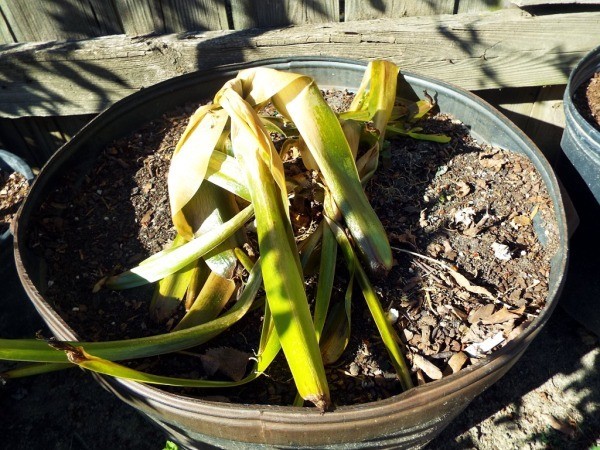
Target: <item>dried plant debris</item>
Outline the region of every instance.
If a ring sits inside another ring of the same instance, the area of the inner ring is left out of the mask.
[[[576,90],[573,97],[573,103],[585,119],[594,127],[598,130],[600,130],[600,72],[597,72],[592,75],[590,79],[581,84]]]
[[[418,122],[424,133],[441,133],[453,138],[446,145],[402,136],[391,139],[380,167],[365,189],[387,232],[395,253],[394,267],[387,278],[376,281],[376,290],[403,344],[418,384],[446,377],[476,362],[518,335],[546,304],[550,260],[557,248],[557,233],[551,201],[538,173],[526,157],[474,141],[463,124],[446,115],[440,114]],[[166,188],[166,174],[173,149],[195,104],[168,114],[108,147],[79,187],[75,170],[65,182],[64,187],[50,195],[30,236],[30,246],[46,260],[48,277],[47,297],[83,339],[119,339],[163,333],[169,329],[169,323],[155,324],[147,313],[153,287],[114,292],[106,290],[90,295],[96,280],[122,270],[163,248],[173,237]],[[349,345],[339,360],[327,369],[333,402],[338,405],[373,401],[399,393],[401,388],[359,291],[352,298],[352,327]],[[228,379],[239,379],[249,355],[256,353],[261,312],[257,309],[225,334],[194,352],[197,356],[177,354],[143,360],[143,369],[163,374],[205,377],[213,372]],[[178,392],[225,401],[290,404],[296,394],[284,361],[278,358],[265,375],[244,388],[209,391],[183,389]],[[292,199],[295,233],[307,237],[322,218],[318,203]],[[299,153],[286,157],[285,172],[308,186],[315,182],[297,171]],[[343,301],[349,276],[340,270],[331,302]],[[326,95],[341,108],[351,100],[351,94],[336,90]],[[240,353],[234,359],[240,363],[232,369],[221,361],[231,348]],[[314,292],[315,277],[307,278],[307,293]]]
[[[26,178],[21,174],[17,172],[6,172],[0,168],[0,234],[4,233],[9,227],[17,211],[20,204],[24,199],[27,194],[29,188],[29,184]]]

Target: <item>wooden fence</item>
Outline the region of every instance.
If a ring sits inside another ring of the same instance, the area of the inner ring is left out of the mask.
[[[505,112],[534,139],[552,160],[556,155],[563,123],[561,98],[569,71],[583,55],[600,43],[600,9],[597,1],[473,0],[79,0],[0,0],[0,146],[22,155],[35,165],[41,165],[54,151],[100,111],[125,95],[179,74],[223,64],[281,56],[320,55],[358,59],[387,58],[405,69],[438,77],[477,92]]]

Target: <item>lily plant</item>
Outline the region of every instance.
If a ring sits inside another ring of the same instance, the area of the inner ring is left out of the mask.
[[[77,366],[99,373],[154,384],[208,388],[242,385],[262,375],[282,349],[297,388],[299,404],[307,400],[323,411],[332,406],[324,367],[339,359],[349,340],[356,283],[362,294],[404,390],[412,387],[411,375],[395,332],[369,278],[385,276],[392,266],[392,254],[384,228],[365,195],[364,187],[376,172],[387,132],[444,143],[446,136],[422,134],[410,124],[435,106],[428,100],[412,102],[396,98],[398,67],[387,61],[371,61],[348,110],[334,113],[314,80],[305,75],[264,68],[245,69],[221,88],[211,103],[200,107],[193,115],[174,152],[170,165],[168,184],[172,221],[177,234],[170,246],[123,273],[103,279],[93,289],[126,289],[150,283],[157,283],[150,307],[155,320],[168,321],[183,304],[186,313],[169,332],[158,336],[107,342],[60,342],[52,340],[0,340],[0,359],[33,362],[1,374],[5,379]],[[144,373],[118,362],[184,350],[203,344],[229,328],[257,306],[265,311],[254,366],[244,378],[231,381],[169,377]],[[337,264],[345,264],[348,275],[344,301],[331,301]],[[297,225],[299,212],[293,206],[307,198],[318,210],[308,230]],[[308,297],[305,286],[306,273],[318,273],[318,285],[313,299]],[[246,252],[251,233],[258,244],[258,252]],[[299,169],[285,174],[291,158]],[[267,107],[276,114],[264,114]]]

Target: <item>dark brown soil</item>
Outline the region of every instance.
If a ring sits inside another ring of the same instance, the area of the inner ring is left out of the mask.
[[[589,81],[581,85],[577,90],[573,98],[574,104],[587,121],[600,131],[600,72],[597,72]]]
[[[377,282],[376,289],[407,350],[416,383],[428,382],[466,367],[516,336],[543,308],[548,290],[549,262],[556,248],[556,232],[551,201],[536,170],[525,157],[475,142],[464,125],[441,113],[418,124],[428,133],[445,133],[453,138],[447,145],[405,138],[393,139],[384,153],[378,173],[366,189],[395,249],[395,265],[388,277]],[[121,339],[167,332],[176,319],[166,324],[154,324],[147,312],[153,287],[116,292],[104,290],[92,295],[92,288],[100,278],[122,271],[163,248],[173,237],[166,188],[166,176],[171,154],[193,107],[179,109],[114,143],[99,158],[92,171],[83,176],[74,171],[60,189],[50,194],[30,235],[30,246],[47,261],[48,280],[45,295],[83,340]],[[398,393],[400,389],[379,337],[359,294],[354,294],[352,316],[353,336],[342,358],[328,370],[333,400],[336,405],[372,401]],[[187,390],[187,394],[233,401],[289,404],[295,395],[283,360],[278,360],[268,376],[240,390],[201,391]],[[194,352],[202,355],[208,348],[233,347],[251,353],[256,350],[261,318],[260,310],[256,310],[224,336]],[[144,360],[138,369],[182,376],[205,377],[196,355],[177,355]],[[345,275],[341,269],[334,298],[344,297]]]
[[[17,211],[20,204],[27,194],[29,188],[29,184],[26,178],[21,174],[17,172],[7,172],[0,169],[0,235],[4,233],[9,227]]]

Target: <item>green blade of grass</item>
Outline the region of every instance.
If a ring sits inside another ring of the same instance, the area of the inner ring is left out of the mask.
[[[247,201],[250,201],[250,195],[245,185],[241,183],[239,179],[240,169],[236,160],[232,157],[220,151],[213,151],[211,155],[206,173],[206,180],[240,197]]]
[[[82,368],[96,373],[148,384],[164,385],[181,387],[202,388],[212,388],[235,387],[245,384],[256,378],[255,373],[239,381],[228,381],[197,379],[190,379],[177,377],[161,376],[139,371],[112,361],[95,356],[87,352],[83,346],[76,346],[69,343],[61,342],[56,342],[52,344],[56,350],[62,351],[70,362]]]
[[[37,375],[73,368],[77,366],[70,363],[36,363],[32,364],[29,364],[0,373],[0,381],[3,379],[7,380],[10,379],[20,378]]]
[[[223,225],[226,221],[232,219],[239,212],[239,208],[232,194],[210,183],[203,183],[190,201],[182,208],[182,212],[191,228],[195,237],[199,237],[211,230]],[[225,278],[232,278],[237,264],[237,260],[232,249],[246,241],[245,233],[241,228],[204,255],[205,262],[212,271]]]

